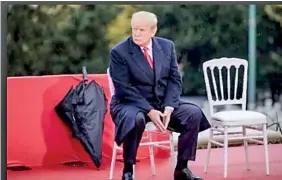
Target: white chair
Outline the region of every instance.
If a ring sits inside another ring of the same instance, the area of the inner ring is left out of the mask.
[[[176,162],[174,149],[173,136],[172,132],[169,132],[169,140],[163,141],[152,141],[152,133],[162,133],[156,127],[153,122],[150,122],[146,124],[146,125],[144,133],[146,136],[143,135],[141,142],[139,146],[139,147],[144,146],[149,146],[149,154],[151,166],[152,175],[156,175],[156,170],[155,165],[153,148],[156,147],[161,147],[170,150],[170,154],[172,163],[173,170],[175,168]],[[112,154],[112,158],[111,162],[109,179],[112,180],[115,166],[117,152],[118,150],[122,150],[122,147],[120,147],[114,142],[113,150]],[[107,72],[109,85],[111,96],[115,95],[114,94],[114,87],[110,74],[109,69],[108,67]],[[133,176],[135,176],[135,165],[133,168]],[[169,144],[169,146],[166,145]]]
[[[228,177],[227,176],[228,152],[228,140],[243,140],[244,144],[247,170],[249,169],[248,152],[248,141],[264,145],[266,174],[269,175],[269,158],[268,151],[267,128],[267,118],[264,114],[257,112],[246,110],[246,100],[248,64],[247,60],[236,58],[224,58],[213,59],[204,63],[203,66],[204,77],[210,109],[212,129],[211,127],[207,151],[207,157],[205,165],[204,172],[207,172],[212,143],[224,147],[224,178]],[[226,105],[237,105],[241,105],[241,110],[223,110],[225,111],[214,112],[215,106]],[[235,70],[235,82],[233,87],[234,93],[232,98],[231,87],[231,69]],[[257,130],[258,135],[250,135],[246,133],[246,128]],[[223,135],[224,139],[223,144],[215,140],[215,135]],[[242,75],[242,92],[240,93],[238,84],[240,79],[238,75]],[[240,132],[230,132],[230,129],[243,127]],[[223,77],[226,77],[227,87],[224,88]],[[243,73],[239,73],[239,68],[243,68]],[[219,78],[214,77],[217,70]],[[223,76],[224,70],[227,74],[227,77]],[[238,98],[238,93],[242,96]],[[214,89],[213,94],[212,93],[212,88]]]

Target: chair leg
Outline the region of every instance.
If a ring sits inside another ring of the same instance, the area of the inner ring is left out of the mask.
[[[279,122],[278,122],[277,126],[276,130],[277,128],[276,132],[277,131],[279,130],[282,136],[282,130]]]
[[[228,128],[226,125],[224,128],[224,178],[227,178],[228,164]]]
[[[244,147],[245,153],[246,165],[246,169],[249,170],[250,170],[249,166],[249,162],[248,149],[248,142],[245,138],[243,141],[244,141]],[[246,127],[245,126],[241,127],[243,128],[243,136],[246,136]]]
[[[172,165],[172,169],[174,170],[176,165],[176,158],[174,149],[173,134],[171,131],[169,136],[170,142],[170,156]]]
[[[266,174],[267,175],[271,174],[270,173],[269,170],[270,172],[269,167],[269,158],[268,145],[267,132],[267,128],[266,124],[263,124],[263,136],[264,146],[265,158]]]
[[[116,159],[117,149],[118,147],[116,143],[114,141],[114,145],[112,154],[112,158],[110,167],[110,171],[109,180],[112,180],[113,179],[113,175],[115,166]]]
[[[211,145],[212,145],[210,141],[211,140],[213,139],[213,129],[211,128],[209,132],[209,137],[207,149],[206,164],[205,162],[204,172],[207,173],[210,156],[211,150]]]
[[[135,166],[137,165],[133,165],[133,179],[135,179]]]
[[[154,158],[153,145],[149,145],[149,153],[151,165],[152,175],[155,176],[156,174],[155,163]],[[148,134],[149,138],[149,142],[152,142],[152,137],[151,133]]]

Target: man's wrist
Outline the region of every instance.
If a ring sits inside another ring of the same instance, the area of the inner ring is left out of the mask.
[[[150,107],[146,113],[148,116],[149,114],[153,109],[154,111],[154,108],[152,107]]]

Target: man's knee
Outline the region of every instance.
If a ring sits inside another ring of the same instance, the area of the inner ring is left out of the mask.
[[[202,112],[201,108],[195,105],[193,109],[193,115],[196,117],[200,119],[202,118]]]
[[[138,112],[136,116],[135,123],[136,127],[139,129],[145,129],[146,123],[146,121],[145,114],[141,112]]]
[[[190,115],[191,121],[192,119],[193,124],[200,124],[201,120],[203,116],[203,112],[202,112],[201,108],[195,105],[190,105],[190,107],[186,109],[187,115],[188,118]]]

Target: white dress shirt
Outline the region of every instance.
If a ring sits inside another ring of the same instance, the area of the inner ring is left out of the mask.
[[[153,61],[153,57],[152,44],[152,39],[146,47],[148,48],[148,53]],[[141,49],[144,54],[144,51],[142,47],[141,48]]]

